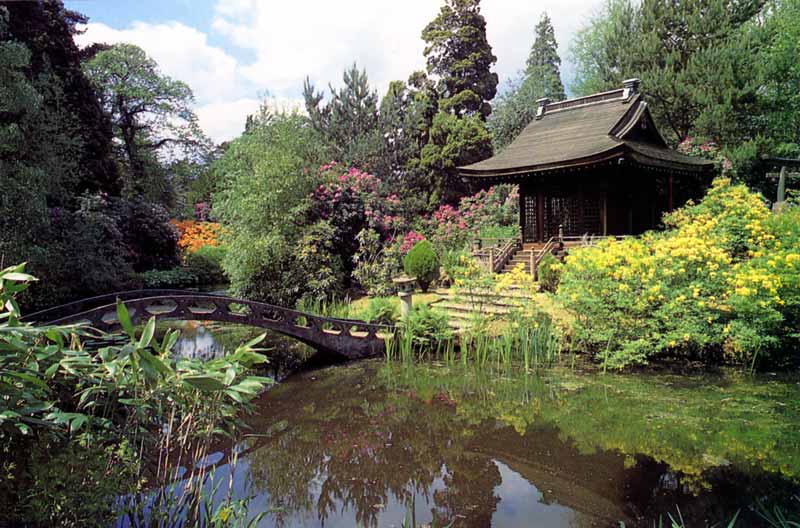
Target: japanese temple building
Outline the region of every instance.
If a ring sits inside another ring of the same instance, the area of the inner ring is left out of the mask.
[[[685,155],[670,149],[656,127],[647,104],[639,92],[639,80],[625,81],[623,88],[579,98],[552,103],[547,99],[538,100],[537,116],[509,146],[493,157],[459,169],[462,178],[481,187],[501,183],[514,183],[520,186],[520,221],[523,244],[540,243],[558,236],[560,227],[564,236],[584,236],[635,235],[658,226],[663,213],[684,204],[689,198],[699,198],[710,183],[715,171],[713,162]]]

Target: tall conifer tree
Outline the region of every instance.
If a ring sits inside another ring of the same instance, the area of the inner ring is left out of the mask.
[[[438,79],[438,90],[441,96],[440,108],[457,116],[466,115],[476,115],[485,120],[491,112],[490,102],[497,93],[498,76],[490,70],[497,60],[493,53],[486,36],[486,22],[480,11],[480,0],[445,0],[445,4],[441,9],[439,15],[422,31],[422,37],[426,44],[424,54],[427,59],[427,72]]]
[[[541,17],[535,28],[535,38],[526,65],[526,77],[531,78],[536,82],[540,83],[542,96],[557,101],[565,98],[565,92],[560,73],[561,60],[558,54],[558,48],[553,27],[550,19],[545,11]]]

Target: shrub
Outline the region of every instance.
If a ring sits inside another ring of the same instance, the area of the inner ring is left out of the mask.
[[[197,277],[199,284],[204,285],[211,285],[223,283],[227,280],[222,267],[222,262],[225,256],[226,250],[224,246],[215,246],[205,245],[195,251],[187,253],[184,257],[184,264],[185,270]]]
[[[117,199],[114,203],[114,214],[131,258],[134,270],[138,272],[156,269],[160,270],[173,268],[179,264],[178,237],[178,231],[170,221],[168,213],[164,207],[138,199],[134,200]]]
[[[144,289],[175,289],[190,288],[198,286],[200,282],[197,276],[189,270],[182,268],[176,268],[168,270],[152,270],[139,274]]]
[[[182,251],[194,252],[205,246],[219,246],[223,231],[222,226],[217,223],[202,221],[185,220],[181,221],[174,220],[170,222],[177,228],[179,235],[178,245]]]
[[[732,185],[728,180],[719,179],[700,204],[691,204],[664,218],[669,230],[663,233],[649,233],[637,239],[604,242],[597,247],[578,250],[568,256],[557,295],[574,316],[573,331],[581,346],[611,366],[617,367],[646,362],[659,355],[722,359],[751,365],[759,357],[790,349],[796,338],[800,288],[800,254],[797,243],[800,236],[800,216],[792,211],[772,215],[761,197],[741,185]]]
[[[449,325],[449,319],[446,313],[435,309],[423,304],[416,304],[412,309],[407,319],[403,320],[402,330],[412,341],[417,349],[436,350],[439,343],[449,340],[453,338],[453,332]]]
[[[404,269],[406,273],[417,278],[417,280],[423,292],[427,292],[431,283],[439,277],[439,259],[431,243],[427,241],[420,241],[409,252],[404,259]]]
[[[396,287],[391,281],[402,272],[400,247],[398,243],[389,244],[384,246],[377,231],[370,229],[364,229],[356,237],[360,247],[353,257],[354,269],[352,276],[367,293],[372,296],[387,296],[396,293]]]
[[[399,306],[396,298],[386,297],[377,297],[371,299],[365,309],[359,314],[358,318],[362,319],[366,322],[390,325],[395,323],[399,318]]]
[[[546,253],[539,263],[538,272],[538,281],[543,291],[555,293],[560,282],[562,269],[562,263],[551,253]]]

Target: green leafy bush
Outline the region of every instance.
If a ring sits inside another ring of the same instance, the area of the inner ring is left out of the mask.
[[[417,349],[437,350],[439,343],[449,340],[453,338],[453,332],[449,325],[449,319],[446,313],[435,309],[425,304],[415,304],[407,319],[402,322],[402,332],[411,339]]]
[[[144,289],[179,289],[196,287],[200,282],[195,274],[186,269],[180,268],[176,268],[168,270],[153,270],[138,274]]]
[[[371,298],[366,308],[359,314],[358,318],[362,319],[366,322],[390,325],[395,323],[399,318],[399,306],[396,298],[386,297]]]
[[[538,272],[538,280],[542,290],[555,293],[560,282],[563,265],[552,253],[546,253],[539,263]]]
[[[780,353],[796,350],[800,306],[800,212],[793,210],[772,214],[761,196],[751,192],[744,185],[732,185],[729,180],[719,179],[700,204],[691,204],[664,218],[669,230],[662,233],[649,233],[639,238],[604,242],[597,247],[577,250],[568,256],[557,295],[574,316],[573,330],[578,346],[614,367],[645,363],[654,357],[667,355],[702,359],[708,361],[728,361],[752,365],[758,357],[780,357]]]
[[[193,252],[188,252],[184,257],[184,266],[185,270],[197,277],[199,284],[204,285],[211,285],[223,283],[227,280],[222,267],[222,262],[225,256],[226,250],[225,246],[214,246],[206,245]]]
[[[392,279],[398,276],[402,272],[400,246],[399,241],[385,246],[381,242],[379,233],[372,229],[364,229],[356,237],[360,247],[353,256],[354,269],[352,276],[367,293],[372,296],[387,296],[396,293],[396,286],[392,283]]]
[[[439,259],[431,243],[427,240],[423,240],[415,245],[405,257],[403,262],[405,272],[411,276],[415,276],[423,292],[427,292],[431,283],[439,277]]]
[[[145,481],[149,490],[166,490],[161,496],[148,494],[155,502],[151,511],[160,511],[161,500],[168,501],[173,494],[173,461],[185,457],[201,459],[208,454],[209,440],[220,433],[231,434],[242,425],[240,411],[252,410],[251,401],[271,380],[250,374],[253,368],[267,360],[253,349],[263,336],[246,343],[224,358],[206,361],[178,357],[173,349],[180,332],[169,330],[161,341],[154,339],[156,322],[153,316],[140,332],[135,329],[125,305],[117,305],[117,316],[126,335],[121,344],[118,336],[109,336],[85,327],[67,326],[34,326],[20,322],[20,313],[15,299],[33,280],[20,265],[0,271],[0,374],[0,465],[4,472],[0,493],[0,524],[18,525],[34,519],[60,526],[93,524],[106,526],[113,523],[115,500],[126,494],[142,494]],[[42,448],[47,452],[47,462],[39,461]],[[92,339],[91,349],[81,342]]]

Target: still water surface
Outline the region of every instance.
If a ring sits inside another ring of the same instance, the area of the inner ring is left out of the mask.
[[[434,521],[437,525],[522,527],[647,526],[679,508],[687,526],[705,526],[729,519],[740,509],[741,526],[759,526],[758,517],[748,509],[757,499],[780,503],[785,511],[800,511],[800,376],[748,375],[726,372],[710,374],[636,374],[616,375],[557,368],[534,375],[432,365],[393,367],[377,360],[306,369],[311,351],[276,338],[272,374],[284,380],[257,400],[257,413],[248,419],[252,428],[239,444],[215,455],[217,477],[227,484],[232,475],[234,496],[251,498],[250,512],[269,512],[259,525],[284,527],[421,526]],[[193,324],[182,329],[181,353],[211,358],[258,332],[248,329]]]

